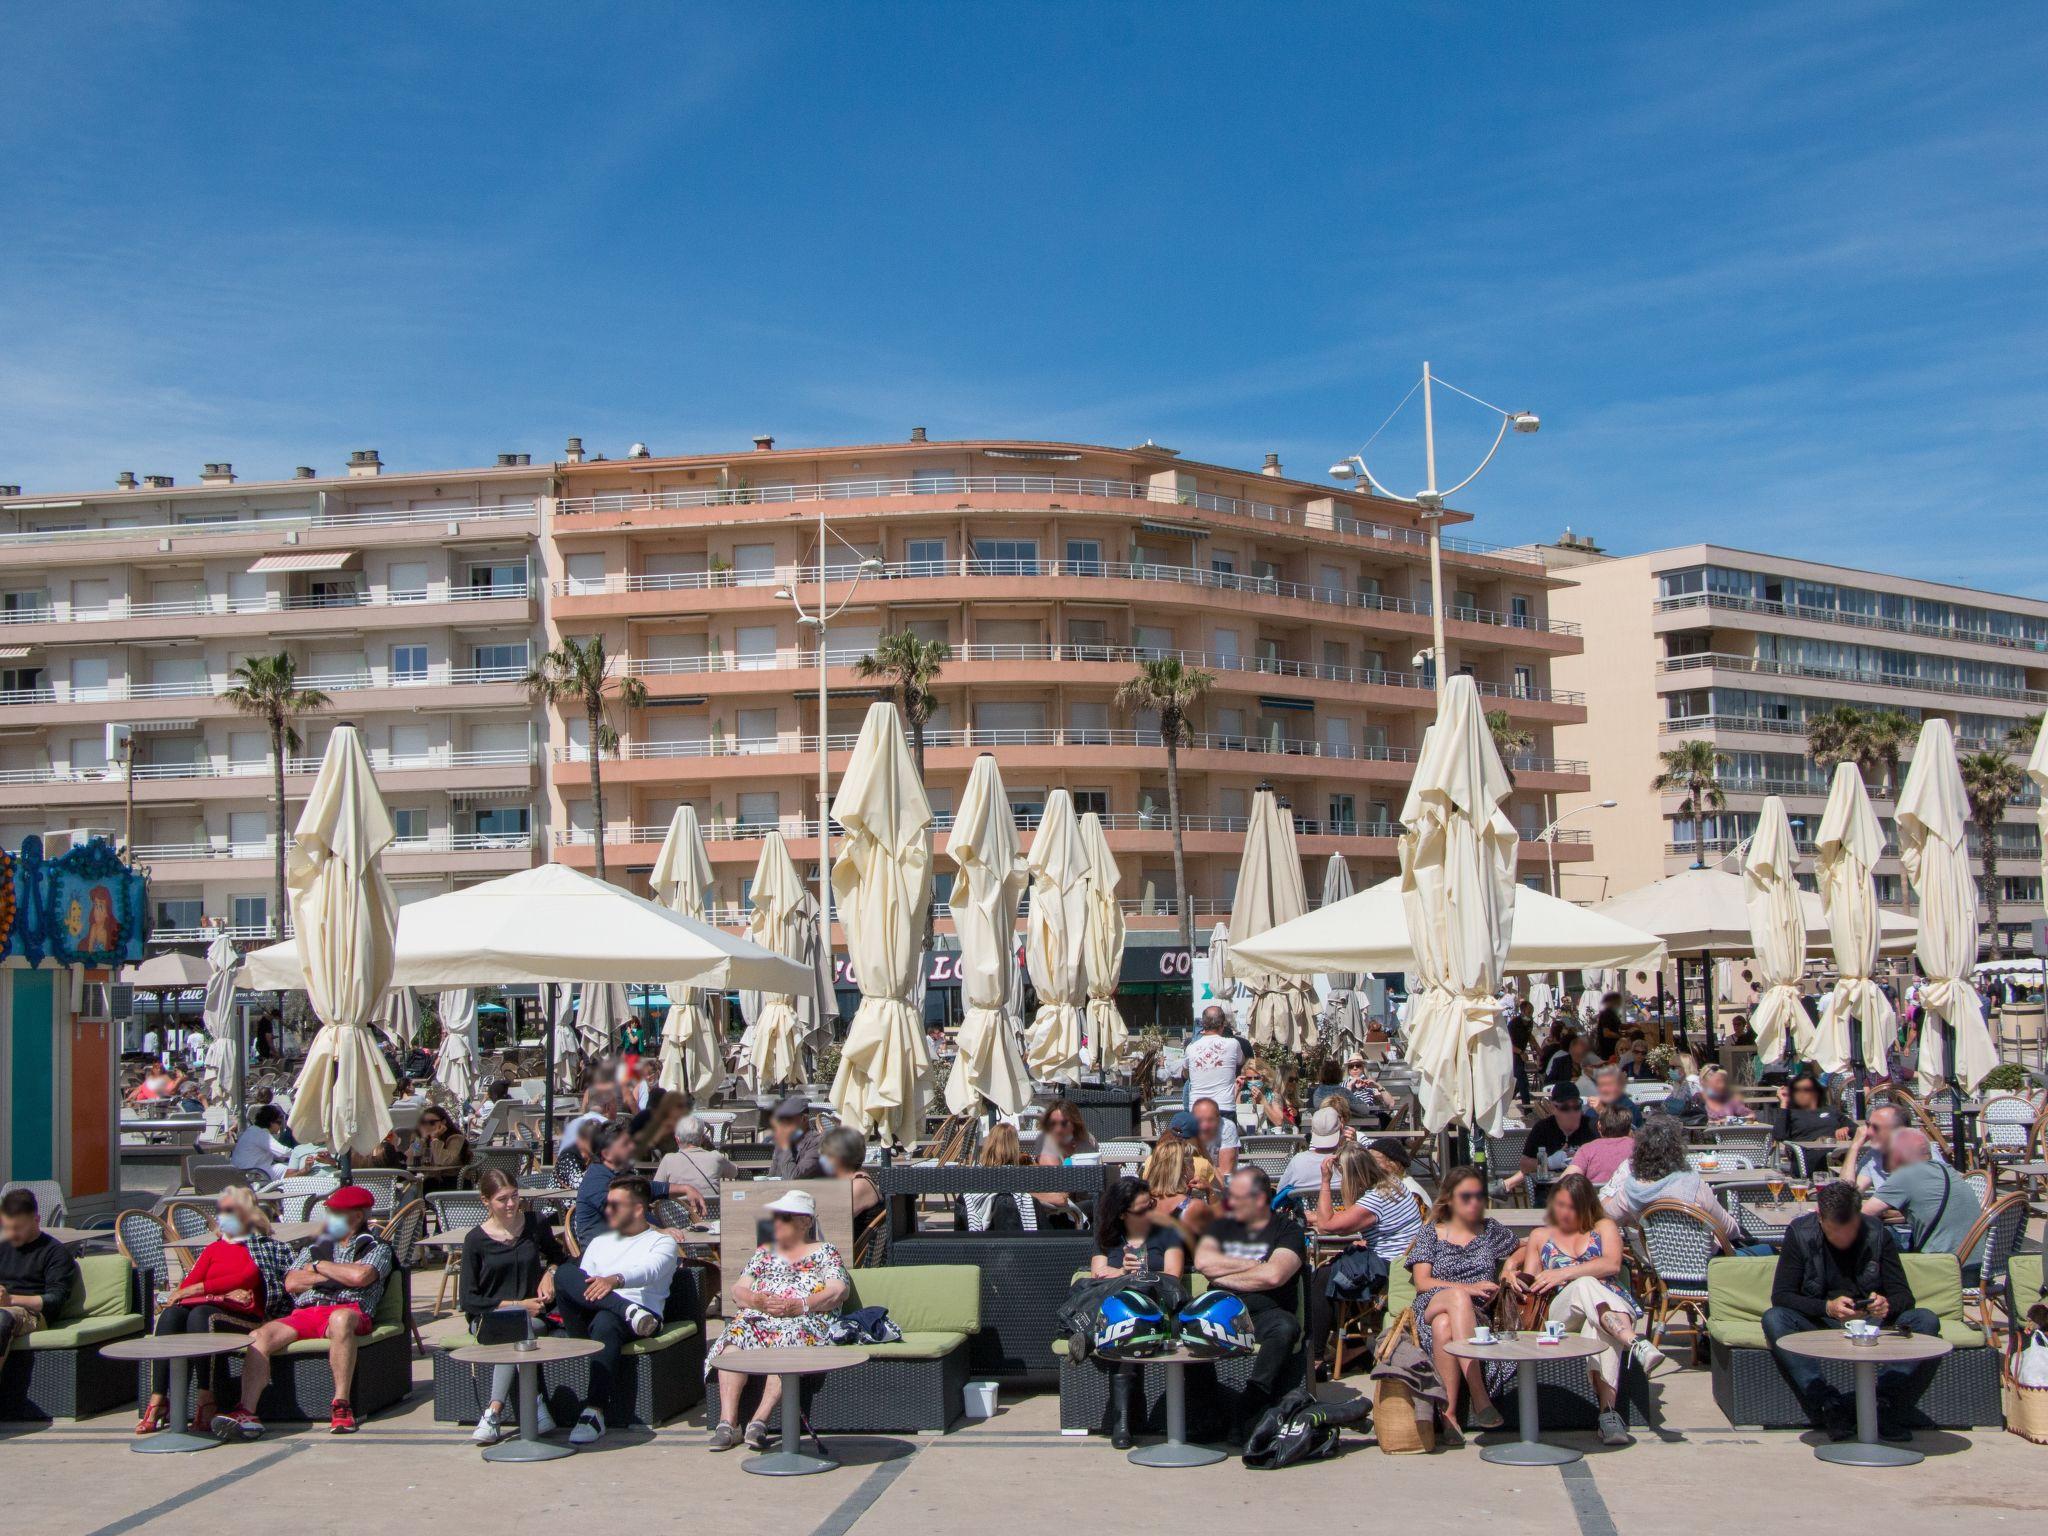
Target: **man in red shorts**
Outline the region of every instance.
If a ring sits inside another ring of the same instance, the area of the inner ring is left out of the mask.
[[[293,1300],[293,1311],[256,1329],[242,1362],[240,1405],[212,1420],[214,1435],[224,1440],[259,1438],[264,1429],[253,1410],[269,1380],[272,1355],[300,1340],[326,1339],[335,1394],[331,1406],[330,1431],[336,1434],[354,1433],[357,1426],[349,1401],[359,1336],[371,1332],[372,1319],[395,1262],[391,1248],[366,1227],[375,1197],[363,1186],[346,1185],[332,1192],[325,1201],[327,1235],[296,1253],[284,1287]]]

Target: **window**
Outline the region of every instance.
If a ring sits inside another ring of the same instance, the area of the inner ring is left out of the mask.
[[[108,766],[105,738],[101,736],[83,736],[72,738],[68,751],[68,761],[74,771],[91,771],[104,772]]]
[[[0,668],[0,693],[39,691],[43,685],[43,669],[39,666],[23,666],[19,667]]]
[[[1039,574],[1039,548],[1037,540],[1017,539],[976,539],[974,546],[974,558],[981,574],[1035,576]]]
[[[948,622],[942,618],[911,619],[904,627],[910,633],[927,642],[951,644]]]
[[[1066,540],[1065,557],[1069,574],[1085,576],[1100,576],[1102,572],[1102,547],[1099,540]]]
[[[530,811],[526,805],[509,805],[476,810],[475,825],[478,836],[499,840],[508,845],[524,844],[530,840]]]
[[[423,562],[401,562],[390,565],[387,575],[387,592],[391,603],[416,603],[428,600],[428,566]]]
[[[1518,665],[1513,668],[1513,691],[1516,697],[1532,697],[1535,691],[1534,672],[1532,666]]]
[[[1228,667],[1236,661],[1240,653],[1240,632],[1234,629],[1219,628],[1212,632],[1211,641],[1212,650],[1220,665]]]
[[[1210,568],[1213,573],[1224,576],[1229,576],[1236,573],[1236,560],[1233,556],[1213,555],[1210,561]]]
[[[39,589],[19,589],[0,592],[0,613],[25,618],[31,615],[45,615],[48,610],[46,593]]]
[[[472,664],[478,672],[495,680],[514,680],[524,675],[528,666],[528,648],[525,641],[479,644],[472,651]]]
[[[1042,701],[976,701],[973,710],[973,726],[977,735],[988,733],[1003,733],[1042,732],[1046,726],[1045,705]]]
[[[1341,640],[1325,640],[1322,650],[1324,667],[1336,671],[1341,671],[1349,666],[1350,657],[1349,642]]]
[[[735,545],[733,553],[734,584],[748,586],[772,585],[775,580],[774,545],[764,544]]]
[[[979,645],[1019,648],[1011,653],[1011,659],[1030,658],[1043,643],[1043,628],[1039,619],[1013,619],[977,618],[974,638]]]
[[[501,596],[524,596],[527,584],[527,566],[523,560],[505,560],[470,565],[466,572],[466,583],[471,592],[487,592]]]
[[[92,580],[71,582],[70,603],[72,614],[79,617],[86,616],[103,617],[109,609],[111,601],[110,583],[105,580]]]
[[[1531,616],[1530,600],[1525,596],[1515,595],[1510,597],[1510,615],[1514,627],[1529,627]]]
[[[158,930],[158,937],[165,931],[193,932],[199,930],[204,918],[203,901],[197,898],[163,898],[155,903],[154,929]]]
[[[1341,835],[1355,835],[1357,828],[1355,796],[1348,794],[1334,794],[1329,797],[1328,818],[1331,832]]]
[[[780,799],[778,791],[741,793],[738,798],[739,823],[749,826],[776,826],[780,819]]]
[[[427,648],[424,644],[413,643],[392,646],[390,668],[392,685],[420,684],[427,680],[428,671]]]
[[[1046,792],[1043,787],[1006,786],[1013,815],[1021,827],[1035,827],[1043,815]]]
[[[1067,643],[1071,646],[1104,650],[1108,644],[1108,631],[1106,621],[1097,619],[1070,619],[1067,624]]]
[[[742,670],[772,670],[777,664],[776,645],[777,631],[774,625],[764,626],[743,626],[736,631],[735,644],[738,668]]]
[[[947,574],[946,543],[945,539],[912,539],[907,541],[905,549],[906,560],[910,568],[907,574],[918,576],[935,576]]]
[[[1073,806],[1077,816],[1092,812],[1100,817],[1109,816],[1109,793],[1105,790],[1073,790],[1072,795]]]
[[[1333,757],[1346,758],[1353,756],[1351,720],[1344,717],[1326,717],[1323,722],[1324,728],[1324,746],[1327,753]]]
[[[388,756],[391,763],[424,763],[431,755],[432,733],[428,726],[414,723],[393,724],[390,730]]]
[[[269,930],[268,897],[260,894],[252,895],[236,895],[232,897],[231,922],[235,929],[246,934],[267,934]]]
[[[1074,700],[1068,704],[1068,744],[1101,744],[1107,742],[1109,729],[1109,705],[1104,701]]]
[[[1173,651],[1175,642],[1174,632],[1171,628],[1141,625],[1134,628],[1133,637],[1135,646],[1143,659],[1155,659]]]
[[[98,658],[75,657],[70,665],[71,698],[80,701],[104,701],[110,699],[110,664],[106,659]]]
[[[393,807],[391,813],[395,839],[400,842],[424,841],[427,835],[427,815],[424,809],[413,807]]]
[[[774,752],[778,746],[778,724],[777,711],[773,708],[741,708],[736,713],[736,735],[741,752]]]
[[[230,849],[238,855],[254,855],[269,851],[273,828],[270,816],[264,811],[231,812],[228,821],[228,840]]]
[[[570,594],[603,592],[606,580],[605,557],[601,552],[571,553],[566,562],[567,587]]]

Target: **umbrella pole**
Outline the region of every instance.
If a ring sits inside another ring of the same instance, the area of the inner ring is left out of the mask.
[[[554,1114],[555,1092],[552,1081],[556,1071],[555,1032],[551,1010],[543,1024],[544,1046],[543,1095],[545,1104],[543,1150],[555,1144],[555,1118]],[[523,1009],[525,1000],[517,999],[514,1004]]]
[[[1657,1000],[1658,1022],[1661,1030],[1667,1015],[1664,973],[1660,962],[1657,974]],[[1683,1047],[1682,1034],[1680,1040],[1681,1050]]]
[[[1712,1054],[1717,1049],[1714,1031],[1716,1006],[1712,956],[1708,951],[1702,951],[1699,958],[1703,1005],[1703,1028],[1706,1053]]]
[[[233,1091],[233,1107],[237,1131],[247,1126],[247,1088],[248,1080],[247,1065],[248,1047],[247,1010],[246,1005],[231,1004],[231,1012],[234,1018],[233,1028],[236,1041],[236,1055]]]
[[[1682,1048],[1689,1052],[1691,1048],[1689,1036],[1685,976],[1685,960],[1681,957],[1674,957],[1677,994],[1677,1033]],[[1663,983],[1663,974],[1660,966],[1659,975],[1660,990]]]

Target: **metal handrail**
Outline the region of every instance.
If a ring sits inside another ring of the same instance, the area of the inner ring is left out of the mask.
[[[2048,691],[2025,689],[1811,665],[1729,653],[1703,652],[1660,659],[1657,670],[1665,674],[1704,669],[1714,669],[1765,675],[1797,677],[1859,685],[2012,700],[2029,703],[2048,703]]]
[[[701,825],[706,842],[761,841],[774,831],[789,839],[807,840],[817,838],[817,818],[786,817],[770,822],[710,821]],[[1390,839],[1400,836],[1401,825],[1390,821],[1324,820],[1296,817],[1296,835]],[[1166,813],[1097,813],[1106,831],[1113,833],[1148,832],[1164,833],[1170,830]],[[661,844],[668,830],[667,824],[606,823],[605,844]],[[1183,815],[1183,832],[1241,834],[1248,830],[1248,816]],[[593,828],[572,827],[551,832],[553,846],[591,846],[595,841]],[[1590,844],[1592,834],[1585,828],[1560,829],[1556,840],[1562,844]],[[1041,819],[1038,814],[1012,812],[1015,824],[1023,833],[1035,830]],[[944,832],[953,825],[952,813],[933,813],[933,831]],[[1525,842],[1549,841],[1534,830],[1522,830],[1519,839]],[[829,836],[840,837],[845,830],[836,819],[829,822]]]
[[[124,539],[189,538],[196,535],[265,533],[314,528],[340,529],[531,518],[538,512],[535,501],[487,506],[470,505],[442,508],[419,508],[333,514],[299,513],[281,515],[198,519],[186,522],[130,526],[77,526],[0,532],[0,548],[26,544]]]
[[[269,593],[262,601],[231,598],[223,594],[197,599],[136,602],[115,598],[102,608],[84,609],[54,605],[0,612],[0,626],[46,623],[85,623],[196,617],[220,618],[293,612],[394,607],[420,607],[443,603],[528,600],[533,594],[532,586],[476,588],[442,581],[416,594],[385,590],[352,593],[300,594]]]
[[[2048,652],[2048,639],[2031,639],[1911,620],[1895,619],[1720,593],[1696,593],[1656,600],[1655,612],[1677,612],[1701,607],[1784,618],[1788,620],[1836,625],[1936,640],[1977,644],[2031,652]]]

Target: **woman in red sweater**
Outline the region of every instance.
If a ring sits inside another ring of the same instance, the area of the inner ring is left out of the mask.
[[[271,1221],[246,1188],[232,1186],[218,1196],[216,1221],[221,1236],[200,1251],[181,1283],[156,1316],[155,1334],[228,1330],[250,1331],[265,1320],[270,1308],[269,1284],[258,1258],[259,1246],[280,1247],[270,1235]],[[152,1391],[135,1430],[138,1436],[164,1429],[168,1406],[168,1362],[153,1365]],[[191,1423],[202,1429],[210,1423],[214,1408],[213,1357],[201,1357],[190,1363],[196,1387]],[[270,1266],[281,1276],[284,1265]]]

